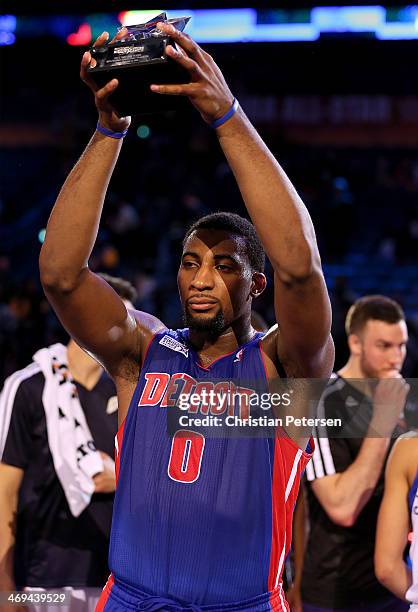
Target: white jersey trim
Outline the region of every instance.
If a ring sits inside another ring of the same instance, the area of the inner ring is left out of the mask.
[[[292,467],[287,484],[285,492],[285,505],[287,501],[295,481],[298,466],[303,453],[301,449],[298,449],[294,459]],[[286,548],[286,534],[285,532],[283,546],[280,557],[276,577],[275,584],[275,588],[277,588],[281,574],[284,560],[284,556]]]
[[[0,461],[2,458],[7,439],[15,398],[20,385],[23,381],[33,376],[41,371],[39,365],[35,363],[31,363],[25,368],[16,372],[7,378],[0,394]]]
[[[328,437],[327,429],[324,425],[316,428],[317,433],[314,435],[315,447],[312,460],[307,466],[306,473],[308,481],[312,481],[318,478],[330,475],[334,475],[336,471]],[[334,379],[325,390],[320,400],[318,407],[318,418],[325,418],[325,401],[330,394],[342,389],[346,383],[342,378],[335,377]]]

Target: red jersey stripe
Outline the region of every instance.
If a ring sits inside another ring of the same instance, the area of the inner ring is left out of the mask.
[[[111,574],[108,579],[102,591],[102,593],[96,606],[95,611],[96,612],[103,612],[104,610],[110,594],[110,592],[114,583],[114,578],[112,574]]]

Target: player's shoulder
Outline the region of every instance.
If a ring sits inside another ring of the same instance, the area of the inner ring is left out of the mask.
[[[162,322],[162,321],[153,315],[136,309],[132,309],[128,308],[128,313],[131,318],[136,324],[137,328],[145,334],[155,335],[157,333],[167,328]]]
[[[418,454],[418,430],[414,429],[407,432],[399,436],[395,442],[393,448],[393,453],[397,452],[399,454],[403,453],[407,454],[412,452]]]
[[[394,444],[390,453],[390,457],[388,465],[396,472],[400,471],[415,476],[418,465],[418,433],[416,430],[412,430],[398,437]]]
[[[156,335],[168,328],[156,317],[148,313],[139,310],[128,308],[128,315],[135,332],[135,340],[131,347],[129,352],[126,354],[111,368],[107,367],[109,373],[119,389],[119,386],[125,387],[127,382],[129,386],[137,383],[139,373],[149,349]]]
[[[139,310],[133,309],[128,309],[128,314],[136,327],[138,334],[138,345],[137,350],[138,356],[144,354],[152,340],[157,334],[167,329],[167,327],[155,316]]]
[[[413,429],[399,436],[398,441],[411,440],[416,440],[418,443],[418,431],[417,429]]]
[[[182,354],[187,357],[189,356],[190,346],[188,332],[189,332],[188,328],[184,328],[174,329],[165,327],[157,330],[152,339],[156,349],[154,350],[160,350],[171,349],[171,350]]]

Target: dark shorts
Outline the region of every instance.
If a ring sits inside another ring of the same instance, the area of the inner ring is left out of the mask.
[[[172,599],[159,596],[155,596],[125,584],[111,576],[104,588],[95,612],[125,612],[129,610],[153,612],[161,611],[170,612],[233,612],[242,610],[256,612],[289,612],[289,608],[284,596],[282,587],[271,593],[266,593],[252,599],[239,602],[226,604],[206,605],[187,604]]]

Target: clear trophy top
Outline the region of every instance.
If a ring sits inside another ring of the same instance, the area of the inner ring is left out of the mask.
[[[182,32],[190,19],[191,18],[185,16],[172,19],[167,19],[167,12],[163,12],[146,22],[141,24],[126,26],[121,26],[120,30],[126,27],[127,31],[127,35],[124,40],[127,41],[139,41],[151,37],[166,36],[157,29],[157,23],[162,22],[169,23]]]

